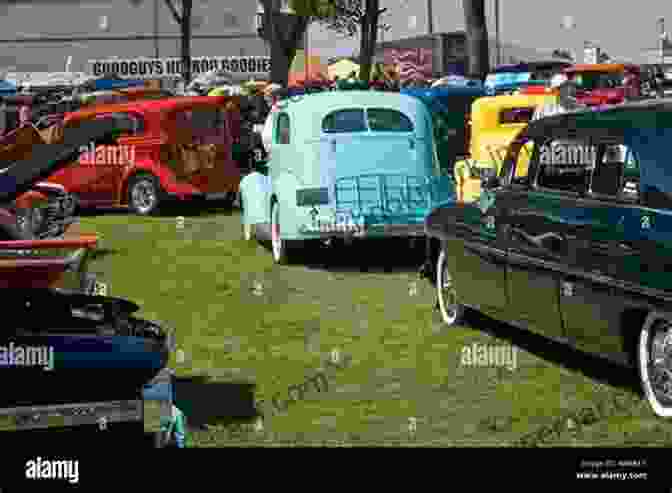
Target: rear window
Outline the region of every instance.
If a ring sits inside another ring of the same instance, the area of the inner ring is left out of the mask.
[[[367,112],[369,127],[371,131],[384,132],[413,132],[413,125],[410,119],[405,115],[398,111],[390,109],[383,109],[369,108]]]
[[[500,112],[499,117],[499,124],[509,124],[526,123],[530,122],[533,116],[535,111],[535,107],[527,107],[525,108],[513,108],[504,110]]]
[[[131,135],[136,135],[142,133],[144,130],[144,121],[140,116],[123,113],[113,113],[109,114],[102,114],[95,117],[96,120],[103,119],[109,119],[119,123],[119,128],[131,128]],[[79,120],[74,120],[70,127],[78,124]],[[119,131],[118,135],[126,134],[125,132]]]
[[[206,108],[195,108],[188,110],[180,111],[175,114],[175,122],[178,130],[189,130],[194,137],[203,136],[207,136],[217,132],[225,127],[226,121],[223,110],[217,108],[210,107]]]
[[[326,133],[341,133],[364,132],[367,130],[363,109],[347,109],[333,112],[326,116],[322,123],[322,131]]]
[[[621,72],[592,72],[591,71],[574,73],[571,79],[575,82],[579,89],[589,91],[600,89],[611,89],[623,86],[625,73]]]

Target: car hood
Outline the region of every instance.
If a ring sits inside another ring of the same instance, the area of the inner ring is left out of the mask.
[[[70,127],[66,127],[63,132],[63,143],[51,144],[34,144],[29,158],[3,164],[3,169],[0,170],[0,203],[9,203],[28,190],[60,169],[77,160],[80,154],[86,151],[90,143],[110,135],[120,130],[133,131],[129,128],[122,128],[124,121],[100,120],[95,120]]]

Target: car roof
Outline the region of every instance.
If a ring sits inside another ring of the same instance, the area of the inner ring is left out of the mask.
[[[560,137],[580,130],[585,137],[592,136],[621,135],[634,130],[638,131],[648,129],[655,130],[672,127],[672,98],[635,102],[598,109],[583,109],[546,117],[536,121],[531,122],[521,135],[532,137],[548,136],[552,138],[556,136]]]
[[[400,93],[418,97],[424,97],[432,99],[441,99],[446,97],[455,95],[474,96],[484,96],[486,93],[484,87],[480,86],[443,86],[445,87],[427,88],[403,88]]]
[[[557,68],[562,68],[571,66],[572,64],[568,62],[551,60],[547,61],[542,61],[530,62],[500,66],[491,71],[492,74],[507,73],[514,73],[523,72],[521,73],[546,69]]]
[[[235,98],[226,96],[180,96],[161,99],[155,99],[139,100],[125,103],[105,104],[87,107],[67,115],[66,120],[80,119],[103,113],[139,112],[156,111],[170,111],[184,109],[199,105],[222,105]]]
[[[328,91],[291,97],[281,101],[278,106],[279,112],[288,112],[294,121],[293,127],[298,130],[298,133],[307,138],[313,138],[319,136],[323,118],[333,111],[361,107],[376,107],[394,109],[405,114],[413,120],[415,125],[426,116],[429,118],[429,111],[423,102],[418,98],[401,93],[365,90],[343,90],[341,91]]]
[[[488,96],[477,99],[474,103],[474,109],[495,109],[509,107],[527,107],[531,105],[538,105],[552,100],[555,96],[551,94],[515,94],[511,95],[506,95]]]
[[[568,73],[581,72],[585,72],[596,71],[594,72],[623,71],[625,68],[630,70],[639,68],[637,65],[631,64],[607,63],[605,64],[579,64],[573,65],[564,69],[563,72]]]

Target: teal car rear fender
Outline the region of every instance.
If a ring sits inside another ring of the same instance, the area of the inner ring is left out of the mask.
[[[271,187],[269,177],[259,172],[254,172],[245,176],[241,181],[239,187],[242,204],[242,222],[246,225],[256,225],[269,222]]]
[[[280,226],[280,238],[287,240],[293,240],[306,239],[307,237],[300,233],[300,226],[311,221],[310,211],[311,207],[301,207],[297,206],[297,191],[304,188],[295,175],[290,173],[282,173],[272,182],[271,203],[267,211],[270,224],[270,214],[272,202],[277,202],[279,206]]]

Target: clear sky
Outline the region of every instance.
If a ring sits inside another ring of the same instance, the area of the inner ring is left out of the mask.
[[[672,2],[661,0],[618,1],[604,0],[565,0],[561,1],[539,0],[500,0],[500,21],[502,41],[545,51],[560,48],[581,51],[584,39],[595,42],[614,57],[638,57],[644,50],[657,48],[658,30],[657,19],[664,16],[667,20],[667,29],[672,32]],[[389,9],[385,20],[393,27],[385,36],[386,41],[425,33],[427,28],[426,0],[381,0],[382,6]],[[464,17],[461,0],[433,0],[434,32],[464,30]],[[311,30],[311,40],[315,49],[349,53],[359,45],[357,40],[341,39],[315,26]],[[494,38],[494,0],[486,0],[490,34]],[[562,28],[564,17],[572,17],[576,26],[570,30]]]

